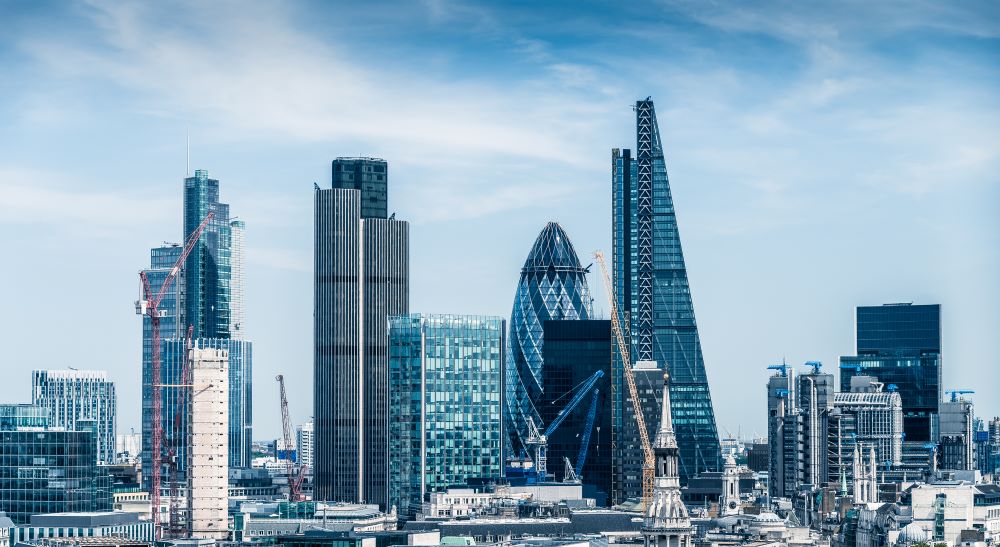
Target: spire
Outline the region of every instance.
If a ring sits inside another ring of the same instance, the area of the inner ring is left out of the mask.
[[[677,448],[676,438],[672,426],[672,418],[669,391],[669,374],[664,371],[664,378],[660,426],[655,441],[655,448]]]
[[[664,373],[663,397],[661,405],[661,421],[654,445],[656,464],[656,474],[652,501],[646,512],[644,531],[647,547],[686,547],[690,545],[691,531],[691,524],[688,512],[681,497],[678,473],[678,464],[679,452],[672,425],[669,390],[669,375]]]

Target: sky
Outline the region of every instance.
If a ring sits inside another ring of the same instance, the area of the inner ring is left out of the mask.
[[[189,134],[191,166],[221,180],[222,198],[247,225],[247,330],[254,343],[254,438],[273,438],[281,433],[276,374],[285,374],[294,422],[312,414],[312,302],[313,182],[329,187],[329,161],[338,156],[378,156],[389,161],[389,209],[411,222],[411,312],[509,315],[521,266],[538,232],[550,219],[562,223],[586,265],[595,249],[611,250],[611,148],[635,148],[634,100],[651,96],[655,103],[720,434],[765,435],[767,365],[821,360],[833,372],[840,356],[854,354],[854,306],[895,302],[942,304],[945,388],[973,389],[977,415],[1000,416],[1000,5],[992,2],[651,2],[364,2],[0,2],[0,231],[4,247],[0,279],[2,366],[1,402],[29,402],[32,368],[106,369],[118,385],[119,434],[140,426],[141,321],[132,308],[151,246],[182,240],[181,200]],[[598,314],[607,314],[606,295],[596,274],[589,279]]]

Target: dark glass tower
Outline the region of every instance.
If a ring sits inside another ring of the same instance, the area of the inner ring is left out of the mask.
[[[315,193],[314,388],[315,443],[314,496],[315,500],[377,503],[388,510],[388,316],[408,314],[408,222],[385,218],[385,206],[375,207],[374,216],[366,217],[364,211],[365,189],[339,188],[335,179],[333,189],[317,189]]]
[[[548,320],[570,320],[589,319],[592,315],[592,301],[586,279],[587,270],[581,265],[575,250],[564,230],[556,222],[549,222],[538,235],[522,269],[511,315],[506,370],[506,395],[505,406],[508,419],[511,456],[519,455],[525,444],[521,441],[527,435],[529,418],[543,431],[547,423],[539,412],[538,405],[543,398],[545,389],[545,374],[543,364],[544,338],[544,323]]]
[[[544,322],[544,392],[539,407],[544,424],[550,424],[570,399],[569,394],[598,370],[603,370],[606,375],[597,382],[598,397],[595,418],[587,447],[586,460],[580,477],[584,486],[584,496],[596,499],[599,505],[606,506],[611,492],[613,468],[611,449],[611,403],[609,382],[612,358],[612,336],[610,320],[550,320]],[[576,465],[585,433],[593,395],[589,392],[585,399],[563,422],[547,441],[549,471],[554,472],[556,480],[564,480],[564,457]]]
[[[229,205],[219,201],[219,180],[208,178],[207,170],[196,170],[194,176],[185,179],[184,194],[184,238],[198,227],[209,212],[215,214],[185,262],[185,289],[187,320],[194,328],[194,337],[219,338],[230,338],[230,287],[232,267],[231,258],[232,242],[230,228]]]
[[[635,158],[629,150],[614,149],[612,153],[613,203],[613,253],[614,283],[624,321],[630,328],[630,350],[633,363],[651,359],[670,373],[670,396],[675,430],[680,450],[680,476],[682,484],[699,472],[721,470],[720,446],[680,239],[653,102],[648,99],[635,102],[637,145]],[[622,431],[627,402],[620,364],[613,377],[615,396],[615,431]],[[649,416],[646,421],[655,421],[656,416]]]
[[[942,399],[942,371],[940,305],[887,304],[880,306],[858,306],[856,312],[857,342],[857,355],[840,357],[840,390],[845,391],[850,387],[850,377],[859,375],[875,377],[886,386],[895,386],[902,399],[906,442],[937,442],[937,416]]]
[[[388,214],[387,205],[387,161],[377,158],[353,158],[339,157],[332,162],[332,188],[361,190],[361,217],[366,218],[387,218]]]

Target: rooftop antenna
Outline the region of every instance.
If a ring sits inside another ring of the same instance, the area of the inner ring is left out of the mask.
[[[190,129],[186,128],[186,158],[185,173],[185,177],[190,177],[190,145],[189,130]]]

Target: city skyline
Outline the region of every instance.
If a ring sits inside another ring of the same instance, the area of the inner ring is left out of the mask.
[[[226,199],[246,222],[246,336],[254,341],[255,438],[278,437],[280,420],[274,374],[286,374],[292,392],[312,393],[312,183],[328,184],[330,161],[339,156],[378,156],[392,164],[389,210],[410,222],[410,311],[508,316],[525,250],[545,223],[558,220],[570,235],[585,266],[595,248],[611,252],[610,149],[634,141],[633,101],[651,95],[656,104],[720,436],[765,434],[766,365],[819,359],[833,372],[840,357],[854,354],[854,307],[901,301],[942,305],[944,389],[982,387],[979,369],[996,365],[1000,324],[1000,251],[997,69],[992,61],[999,35],[995,19],[945,6],[916,5],[884,28],[853,21],[848,7],[819,14],[802,5],[769,4],[782,15],[769,19],[726,6],[669,5],[636,22],[639,9],[584,5],[575,17],[556,22],[546,7],[527,14],[478,5],[436,3],[350,14],[359,27],[349,28],[321,4],[232,6],[9,5],[2,9],[18,30],[0,38],[0,55],[18,87],[0,87],[0,118],[9,121],[0,139],[0,225],[13,242],[8,257],[32,265],[0,272],[9,313],[0,322],[14,372],[0,399],[28,401],[31,369],[105,369],[120,388],[118,434],[140,429],[138,384],[141,377],[141,328],[130,308],[137,295],[136,271],[148,261],[148,249],[179,233],[187,133],[191,140],[190,172],[203,168],[224,181]],[[982,391],[972,396],[979,417],[1000,415],[1000,393]],[[34,349],[54,342],[80,348],[69,362],[58,362]],[[312,413],[311,399],[292,398],[292,420],[302,424]],[[607,317],[602,283],[590,276],[596,318]],[[650,77],[627,58],[638,51],[654,60]],[[90,320],[69,322],[66,304],[90,314]],[[363,37],[362,27],[379,38],[394,32],[398,45]],[[902,4],[887,4],[873,9],[872,20]]]

